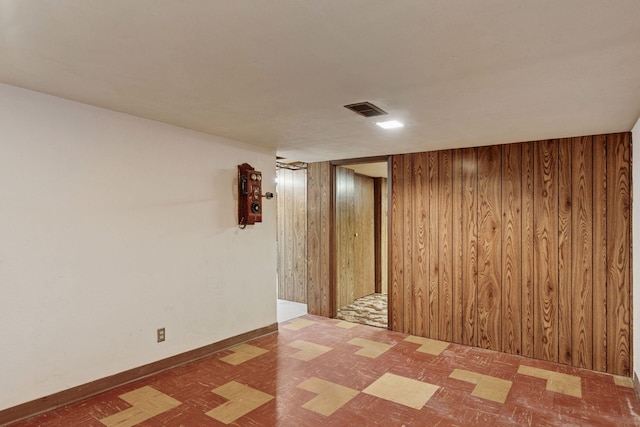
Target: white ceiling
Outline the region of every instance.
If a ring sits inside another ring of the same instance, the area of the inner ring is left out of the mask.
[[[0,82],[274,149],[280,156],[306,161],[328,160],[630,130],[640,115],[640,0],[438,0],[270,0],[52,0],[46,1],[0,0]],[[360,101],[372,101],[406,124],[402,129],[384,131],[373,125],[374,121],[349,112],[343,105]]]

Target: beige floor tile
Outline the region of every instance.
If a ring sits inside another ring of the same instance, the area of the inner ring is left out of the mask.
[[[613,377],[614,379],[614,383],[619,386],[631,388],[635,388],[634,387],[633,379],[628,377],[614,375]]]
[[[248,386],[234,381],[228,383],[211,391],[229,400],[227,402],[207,412],[207,415],[225,424],[229,424],[273,399],[274,396],[252,388]]]
[[[358,390],[353,389],[337,384],[314,377],[313,377],[297,386],[303,389],[317,394],[317,396],[304,404],[304,408],[325,416],[329,416],[349,401],[359,394]]]
[[[355,354],[371,358],[376,358],[390,349],[393,345],[388,344],[370,340],[362,338],[355,338],[347,342],[350,344],[358,346],[362,348],[355,353]]]
[[[344,329],[351,329],[357,326],[357,324],[345,321],[341,321],[333,325],[335,326]]]
[[[441,341],[415,336],[409,336],[403,340],[405,341],[421,345],[415,350],[417,351],[437,356],[441,354],[449,345],[449,343]]]
[[[504,403],[512,386],[512,382],[507,380],[502,379],[469,371],[460,369],[455,369],[449,377],[471,383],[476,385],[471,394],[474,396],[500,403]]]
[[[581,377],[564,374],[524,365],[520,365],[517,373],[532,376],[538,378],[547,380],[546,389],[552,391],[580,398],[582,397],[581,388]]]
[[[328,352],[333,349],[330,347],[324,346],[310,342],[305,341],[301,340],[297,340],[287,345],[289,346],[301,350],[289,356],[300,360],[309,361],[324,354]]]
[[[363,393],[371,395],[416,409],[420,410],[439,388],[438,386],[408,378],[388,373],[385,374],[366,388]]]
[[[100,420],[101,423],[107,426],[127,427],[136,425],[159,414],[179,406],[181,402],[149,386],[146,386],[118,396],[122,399],[133,406],[123,411]]]
[[[291,330],[299,330],[316,324],[318,323],[310,320],[300,318],[296,318],[285,324],[280,327]]]
[[[233,347],[228,350],[235,352],[219,359],[232,365],[238,365],[261,355],[269,351],[262,348],[244,343]]]

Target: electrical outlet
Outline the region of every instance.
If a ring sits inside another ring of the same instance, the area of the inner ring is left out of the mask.
[[[157,342],[164,342],[165,340],[165,329],[164,327],[162,328],[157,329]]]

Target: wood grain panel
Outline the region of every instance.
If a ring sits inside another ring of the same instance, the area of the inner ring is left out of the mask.
[[[355,297],[355,257],[354,248],[355,226],[355,179],[353,170],[342,167],[335,167],[335,228],[336,250],[335,254],[337,263],[336,280],[336,298],[337,309],[353,303]]]
[[[478,347],[496,350],[501,350],[501,256],[501,151],[499,146],[478,147],[478,202],[479,206],[478,225],[478,295],[477,299],[478,321]]]
[[[439,151],[439,177],[438,186],[439,192],[438,196],[439,200],[438,219],[438,239],[440,247],[439,254],[439,323],[440,321],[438,339],[445,341],[452,341],[453,321],[452,268],[453,270],[452,237],[452,157],[452,150]]]
[[[593,200],[592,159],[592,137],[583,137],[573,140],[572,153],[572,230],[571,234],[572,244],[572,283],[573,289],[571,305],[572,311],[572,357],[571,364],[578,367],[591,369],[593,365],[592,355],[593,339],[591,332],[593,327],[592,315],[593,299]]]
[[[355,174],[354,179],[355,204],[354,219],[354,227],[355,231],[354,240],[354,299],[371,294],[375,292],[375,260],[374,193],[374,181],[371,177]]]
[[[404,254],[403,250],[404,224],[403,216],[404,212],[404,181],[403,164],[404,156],[400,155],[391,156],[390,165],[391,177],[391,188],[389,212],[389,228],[390,232],[389,241],[389,256],[390,260],[389,271],[389,292],[388,296],[389,302],[389,328],[395,331],[400,331],[404,330],[404,312],[405,304],[403,292],[404,276]],[[408,298],[406,304],[412,304],[411,298]]]
[[[521,204],[521,146],[517,144],[502,145],[502,216],[503,222],[502,227],[503,231],[502,236],[502,351],[514,354],[521,354],[521,336],[522,328],[521,323],[522,319],[521,312],[521,259],[522,255]]]
[[[378,178],[373,178],[374,188],[374,271],[374,278],[375,282],[374,289],[376,293],[382,293],[382,253],[383,247],[381,242],[383,229],[382,224],[382,178],[376,177]]]
[[[390,277],[395,283],[398,301],[391,295],[391,317],[397,319],[392,327],[432,338],[442,339],[624,375],[630,375],[631,346],[630,133],[605,135],[395,156],[392,177],[390,240]]]
[[[440,248],[438,225],[439,213],[439,179],[438,152],[428,153],[429,171],[428,185],[429,209],[429,252],[428,256],[429,264],[429,291],[428,312],[429,336],[435,338],[439,336],[439,263],[438,265]]]
[[[630,358],[630,291],[630,237],[630,148],[629,133],[625,134],[613,134],[607,136],[607,248],[608,270],[607,303],[607,340],[608,356],[607,361],[608,371],[613,374],[629,376],[631,363]]]
[[[412,297],[413,301],[412,309],[414,314],[413,319],[413,334],[421,336],[429,336],[429,319],[428,312],[429,290],[429,273],[428,262],[429,258],[428,229],[429,202],[428,191],[428,157],[426,153],[417,153],[412,156],[413,177],[412,194],[413,236],[413,242],[411,280],[413,287]]]
[[[534,194],[533,143],[521,143],[522,169],[522,230],[521,263],[522,287],[521,291],[522,301],[522,356],[534,357],[534,289],[533,285],[534,277]]]
[[[388,293],[388,226],[389,225],[388,218],[389,217],[388,210],[388,199],[389,189],[388,178],[380,178],[381,182],[381,234],[380,243],[381,255],[380,259],[381,281],[381,293],[386,294]]]
[[[598,135],[593,137],[593,204],[594,208],[593,217],[593,329],[592,333],[593,339],[593,369],[606,372],[607,368],[607,259],[607,153],[606,135]]]
[[[463,344],[477,346],[477,251],[478,231],[477,227],[478,197],[477,152],[475,148],[462,149],[462,190],[463,194],[462,205],[462,239],[464,246],[462,256],[463,304],[463,331],[462,340]]]
[[[534,357],[544,360],[558,361],[558,172],[557,161],[558,151],[557,140],[536,142],[534,145],[534,293],[535,297],[534,310]]]
[[[286,299],[287,295],[287,291],[285,275],[285,270],[287,251],[288,247],[285,243],[286,239],[286,231],[285,216],[286,208],[285,184],[284,186],[286,172],[277,169],[277,176],[279,180],[282,180],[282,185],[278,185],[276,189],[276,196],[277,210],[276,214],[277,218],[277,237],[278,257],[277,261],[278,287],[278,298],[282,299]]]
[[[453,343],[462,343],[463,337],[464,314],[463,275],[463,232],[464,224],[462,216],[463,196],[462,162],[463,156],[461,149],[452,150],[452,259],[453,263],[452,268],[452,298],[453,304],[452,339]]]
[[[572,364],[572,315],[571,311],[572,299],[572,248],[571,224],[572,218],[571,214],[572,196],[572,138],[559,139],[558,146],[558,244],[558,344],[558,362],[565,364]]]
[[[329,317],[333,316],[333,300],[331,262],[331,241],[330,237],[331,225],[331,166],[329,162],[308,163],[307,174],[307,304],[309,313]]]
[[[307,244],[307,233],[306,214],[307,206],[306,183],[306,169],[293,171],[294,179],[294,211],[293,230],[295,245],[294,264],[295,278],[294,276],[295,300],[307,304],[307,274],[306,270],[307,262],[307,256],[306,252]]]
[[[412,200],[411,202],[413,180],[412,173],[413,156],[410,153],[404,156],[403,172],[405,185],[403,189],[404,193],[403,197],[405,201],[403,218],[404,224],[404,235],[403,239],[404,247],[404,271],[405,271],[403,292],[406,298],[412,298],[413,290],[413,285],[411,279],[413,253],[413,223]],[[403,333],[413,334],[414,316],[414,308],[412,304],[405,304],[404,308]]]

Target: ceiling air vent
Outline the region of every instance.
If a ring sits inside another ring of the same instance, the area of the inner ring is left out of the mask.
[[[356,103],[343,106],[352,111],[365,117],[372,117],[384,115],[388,114],[388,113],[371,103],[367,102],[359,102],[361,103]]]

